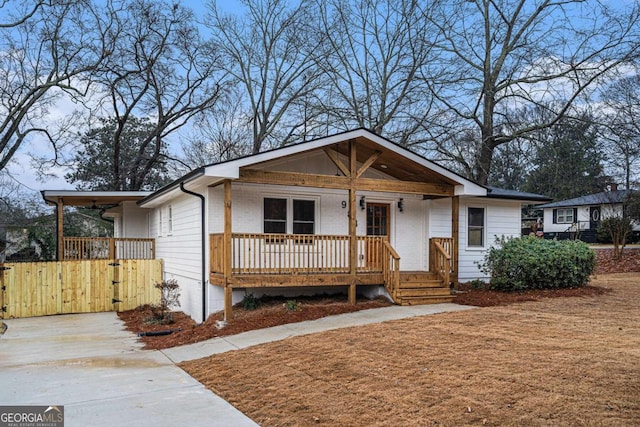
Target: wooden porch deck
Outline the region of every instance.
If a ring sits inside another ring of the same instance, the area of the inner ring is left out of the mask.
[[[357,285],[384,285],[395,304],[410,305],[445,302],[451,302],[453,298],[450,291],[451,258],[452,238],[433,238],[430,243],[430,272],[400,270],[400,258],[384,236],[357,236],[355,245],[357,264],[354,269],[350,264],[351,243],[348,236],[239,233],[232,233],[230,244],[224,245],[224,234],[211,234],[210,239],[211,268],[209,281],[212,285],[224,287],[229,299],[232,289],[276,287],[350,286],[350,292],[354,293]],[[225,251],[230,245],[230,252]]]

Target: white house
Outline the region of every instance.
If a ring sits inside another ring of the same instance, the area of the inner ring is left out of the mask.
[[[631,195],[631,190],[619,190],[614,186],[611,190],[594,194],[545,204],[538,206],[543,209],[544,238],[551,238],[566,239],[578,233],[580,239],[589,243],[595,243],[597,239],[597,229],[602,219],[615,216],[621,216],[623,212],[623,202]],[[640,225],[634,225],[634,231],[640,231]]]
[[[116,220],[116,237],[143,236],[155,239],[155,255],[164,260],[164,277],[178,280],[182,290],[181,308],[199,322],[222,308],[230,318],[232,303],[239,302],[246,293],[261,294],[344,289],[353,303],[357,292],[372,296],[385,293],[398,304],[418,304],[451,300],[449,285],[484,277],[477,265],[497,236],[519,236],[521,231],[521,205],[550,201],[544,196],[496,189],[479,185],[364,129],[359,129],[228,161],[201,167],[136,202],[126,202],[109,212]]]

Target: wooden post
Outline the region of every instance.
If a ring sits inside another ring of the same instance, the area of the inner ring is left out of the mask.
[[[225,280],[224,297],[224,319],[225,321],[233,319],[232,304],[232,289],[229,283],[232,272],[232,195],[231,180],[224,180],[224,219],[223,252],[224,256],[223,263],[223,271]]]
[[[354,140],[349,140],[350,160],[349,212],[349,228],[350,256],[349,260],[350,272],[350,280],[348,298],[350,304],[355,305],[356,301],[357,264],[357,238],[356,234],[357,230],[356,209],[356,187],[357,169],[356,144]]]
[[[56,261],[62,261],[64,257],[64,248],[63,215],[63,202],[62,198],[58,198],[56,205],[56,216],[57,236],[57,240]]]
[[[458,278],[459,260],[459,205],[460,203],[459,196],[452,196],[452,230],[451,232],[452,236],[451,257],[452,269],[451,280],[453,283],[456,290],[459,286]]]
[[[108,243],[109,241],[109,258],[111,259],[115,259],[116,257],[116,251],[115,242],[115,238],[109,238]]]

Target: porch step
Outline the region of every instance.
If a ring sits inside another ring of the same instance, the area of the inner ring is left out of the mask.
[[[453,302],[455,296],[451,295],[447,297],[436,297],[438,296],[431,297],[417,298],[403,299],[398,303],[403,306],[424,305],[428,304],[449,303]]]
[[[421,297],[444,296],[451,296],[451,292],[449,288],[441,287],[434,287],[430,288],[412,288],[404,289],[402,288],[398,290],[397,295],[400,298],[417,298]]]
[[[452,302],[455,297],[447,286],[439,279],[435,273],[427,272],[400,272],[400,285],[396,294],[395,303],[402,305],[419,305]]]
[[[436,274],[431,272],[418,272],[413,271],[409,272],[400,272],[400,283],[418,283],[423,282],[438,281],[438,278]]]

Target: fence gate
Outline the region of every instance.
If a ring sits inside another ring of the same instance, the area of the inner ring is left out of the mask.
[[[148,259],[142,260],[88,260],[76,261],[0,263],[0,301],[1,305],[0,318],[17,318],[57,314],[114,311],[128,310],[142,304],[155,303],[159,300],[159,292],[153,285],[162,280],[162,260]]]

